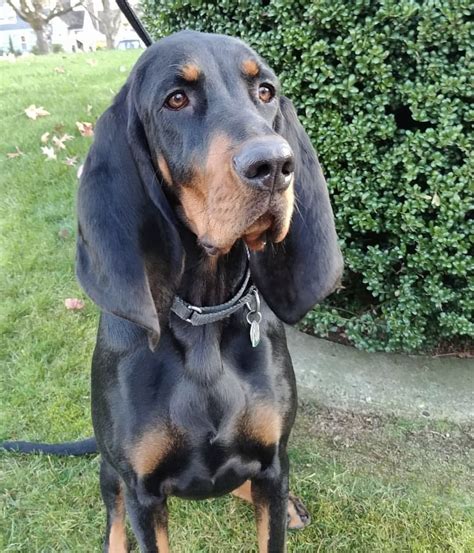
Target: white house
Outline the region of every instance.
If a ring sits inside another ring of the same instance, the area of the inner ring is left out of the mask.
[[[50,22],[51,33],[50,38],[52,45],[60,45],[65,52],[90,51],[94,51],[98,47],[105,47],[105,36],[99,32],[88,12],[83,9],[77,9],[60,16],[52,19]]]
[[[106,47],[105,35],[101,31],[101,26],[97,19],[103,8],[101,0],[87,0],[88,11],[82,6],[78,6],[72,11],[52,19],[48,26],[46,35],[51,46],[58,45],[66,52],[91,51]],[[36,36],[30,25],[18,17],[14,11],[4,0],[0,0],[0,55],[8,53],[10,49],[10,42],[16,54],[32,51],[36,44]],[[143,47],[143,45],[122,14],[120,29],[115,40],[115,46],[121,49],[128,48]],[[56,0],[51,0],[51,7],[56,4]],[[132,0],[131,4],[136,5],[138,0]],[[90,15],[89,11],[95,14],[95,18]]]

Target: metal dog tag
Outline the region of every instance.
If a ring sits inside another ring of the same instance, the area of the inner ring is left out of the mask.
[[[246,316],[246,320],[250,326],[250,340],[253,347],[257,347],[260,342],[260,329],[259,325],[262,319],[262,315],[260,311],[260,300],[258,290],[253,286],[252,294],[254,295],[255,305],[255,309],[253,309],[251,303],[247,302],[246,304],[249,311]]]
[[[252,346],[253,347],[257,347],[260,341],[260,331],[259,324],[257,320],[253,320],[250,325],[250,338]]]

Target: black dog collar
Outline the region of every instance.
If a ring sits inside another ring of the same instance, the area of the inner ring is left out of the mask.
[[[248,309],[246,319],[250,327],[250,337],[253,348],[257,346],[260,340],[260,333],[259,324],[262,318],[260,307],[260,298],[256,286],[252,284],[249,287],[250,277],[250,268],[248,268],[246,274],[243,284],[235,295],[230,300],[225,303],[213,306],[196,306],[188,304],[182,298],[175,296],[171,309],[178,317],[194,326],[200,326],[222,320],[228,317],[244,307]]]

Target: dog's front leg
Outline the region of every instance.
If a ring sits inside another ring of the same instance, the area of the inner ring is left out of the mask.
[[[143,505],[132,491],[127,491],[126,496],[126,507],[132,528],[140,548],[141,553],[169,553],[168,530],[168,511],[165,498],[160,504],[148,505]]]
[[[289,464],[286,452],[280,452],[280,469],[276,474],[272,472],[267,476],[260,476],[252,480],[251,491],[253,501],[255,508],[259,549],[259,553],[284,553],[286,550],[286,535],[289,491],[288,487],[289,473]]]
[[[106,532],[103,549],[104,553],[128,553],[128,547],[125,523],[124,484],[117,473],[109,463],[102,458],[100,472],[100,480],[101,492],[107,512],[107,523]]]

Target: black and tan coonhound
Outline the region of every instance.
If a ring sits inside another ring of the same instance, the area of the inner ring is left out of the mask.
[[[301,503],[289,494],[287,444],[297,408],[295,379],[282,322],[293,324],[335,288],[343,269],[326,185],[315,153],[290,101],[280,94],[279,80],[265,62],[242,41],[224,36],[185,31],[160,40],[142,55],[110,108],[100,118],[82,176],[78,198],[77,274],[82,287],[102,311],[92,366],[92,416],[97,444],[102,457],[100,482],[107,513],[106,552],[127,552],[124,520],[126,511],[142,552],[168,552],[166,497],[206,498],[231,492],[254,502],[260,552],[284,552],[288,516],[290,527],[303,527],[308,517]]]

